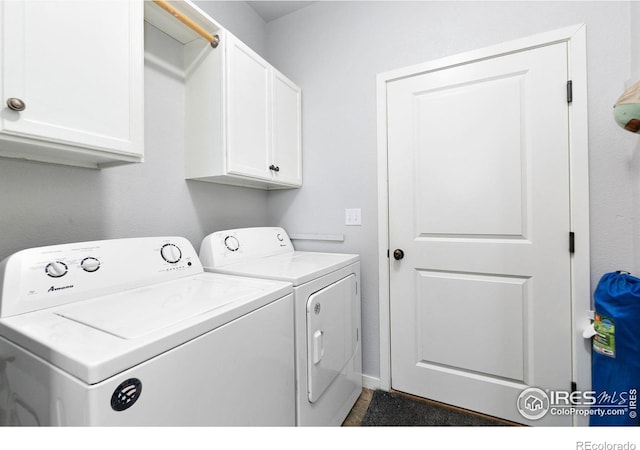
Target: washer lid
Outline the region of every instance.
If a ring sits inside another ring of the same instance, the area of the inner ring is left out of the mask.
[[[73,304],[57,308],[54,314],[123,339],[136,339],[172,326],[186,320],[221,308],[232,303],[243,302],[256,296],[256,286],[247,285],[236,279],[226,279],[222,282],[212,283],[209,277],[196,277],[190,279],[111,295],[107,297]]]
[[[355,262],[359,261],[359,256],[354,254],[347,254],[312,252],[295,251],[291,253],[258,258],[214,268],[205,267],[205,270],[214,270],[220,273],[232,274],[292,282],[293,286],[298,286],[330,273]]]
[[[65,371],[90,384],[94,384],[175,347],[259,308],[292,292],[291,284],[277,281],[253,279],[206,273],[190,277],[95,298],[81,302],[0,319],[0,336],[4,336]]]

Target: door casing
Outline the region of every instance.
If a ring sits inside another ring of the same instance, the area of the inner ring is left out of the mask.
[[[394,80],[470,62],[529,49],[558,42],[566,42],[568,48],[569,78],[572,82],[573,98],[569,108],[570,226],[575,235],[575,252],[571,257],[571,297],[572,379],[580,391],[591,390],[591,361],[590,340],[584,339],[581,332],[590,325],[591,295],[590,271],[588,134],[587,93],[586,28],[584,23],[448,57],[379,74],[377,78],[378,235],[378,242],[380,353],[380,389],[388,390],[392,389],[391,370],[390,314],[390,277],[388,204],[389,200],[387,129],[387,83]],[[588,425],[588,418],[574,416],[574,425]]]

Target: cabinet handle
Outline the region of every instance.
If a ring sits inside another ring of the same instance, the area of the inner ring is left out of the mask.
[[[276,166],[272,164],[272,165],[269,166],[269,169],[276,172],[279,172],[280,169],[279,166]]]
[[[11,110],[19,112],[25,110],[26,106],[26,105],[23,100],[22,100],[18,98],[9,98],[7,101],[7,105]]]

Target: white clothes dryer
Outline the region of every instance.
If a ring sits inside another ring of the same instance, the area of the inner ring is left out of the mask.
[[[298,426],[334,426],[342,423],[362,392],[360,277],[360,262],[359,255],[296,251],[284,229],[276,227],[259,227],[219,231],[206,236],[201,245],[200,258],[206,271],[291,282],[294,288],[296,391],[296,422]]]
[[[179,236],[96,241],[35,248],[17,252],[0,263],[0,425],[193,426],[295,426],[294,346],[291,283],[205,273],[192,245]]]

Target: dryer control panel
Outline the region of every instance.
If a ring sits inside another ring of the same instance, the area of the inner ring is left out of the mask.
[[[195,250],[187,239],[180,237],[147,237],[143,238],[119,239],[76,243],[34,248],[17,252],[0,262],[0,317],[6,317],[117,292],[202,273],[203,269]]]
[[[218,231],[205,237],[200,248],[200,258],[204,267],[209,269],[257,258],[295,252],[293,246],[288,235],[284,229],[279,227],[253,227]]]

